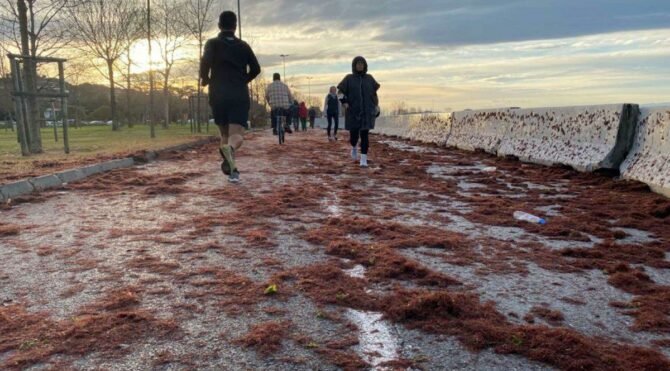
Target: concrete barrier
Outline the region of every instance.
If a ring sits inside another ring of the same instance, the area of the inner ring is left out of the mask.
[[[503,110],[491,109],[493,110],[466,111],[454,112],[453,119],[450,135],[447,141],[447,146],[470,151],[481,150],[496,155],[503,139],[508,132],[513,123],[514,116],[510,114],[510,110]]]
[[[452,114],[430,114],[414,115],[409,116],[409,129],[408,136],[410,139],[428,143],[432,143],[445,146],[452,130]]]
[[[546,165],[568,165],[579,171],[587,172],[603,169],[617,169],[633,145],[639,106],[631,104],[611,105],[553,108],[472,110],[457,112],[452,115],[409,115],[382,117],[378,120],[376,131],[381,134],[435,143],[470,151],[481,150],[501,156],[516,156],[522,161]]]
[[[670,106],[644,109],[641,114],[638,104],[617,104],[611,105],[525,109],[497,109],[457,112],[452,115],[407,115],[379,117],[375,132],[384,135],[435,143],[470,151],[481,150],[501,156],[514,156],[523,161],[546,165],[566,165],[584,173],[604,169],[619,170],[624,178],[646,183],[655,191],[670,198]]]
[[[103,172],[105,172],[117,169],[124,168],[132,167],[134,165],[134,161],[132,157],[127,158],[108,161],[100,164],[101,170]]]
[[[100,173],[103,171],[101,165],[99,164],[93,164],[95,165],[91,165],[83,167],[79,169],[84,175],[86,177]]]
[[[410,115],[399,115],[397,116],[381,116],[376,119],[374,133],[376,133],[392,137],[397,137],[402,138],[409,139],[410,123]]]
[[[35,191],[42,191],[47,189],[61,187],[62,183],[61,179],[55,175],[48,175],[29,179],[28,181],[33,185]]]
[[[64,183],[69,183],[78,181],[85,178],[87,176],[79,169],[72,169],[74,170],[69,170],[54,174]]]
[[[642,108],[635,141],[629,155],[620,167],[621,174],[626,179],[634,180],[646,183],[655,191],[670,198],[670,106],[650,109]]]
[[[451,114],[433,113],[415,114],[392,116],[382,116],[377,119],[374,132],[380,134],[389,136],[409,139],[441,145],[445,146],[451,130],[452,120]]]
[[[517,109],[500,111],[495,114],[497,121],[506,123],[506,132],[503,136],[497,151],[498,156],[516,156],[522,161],[551,166],[558,164],[569,166],[579,171],[589,172],[601,169],[618,169],[632,146],[639,109],[637,105],[625,104],[611,105],[551,108]]]
[[[0,186],[0,192],[4,199],[10,199],[21,195],[30,193],[34,191],[34,186],[26,180],[16,182],[7,184]]]
[[[4,185],[0,185],[0,202],[4,202],[9,199],[36,191],[40,191],[60,187],[67,183],[79,181],[89,176],[116,169],[132,167],[136,164],[155,160],[160,154],[175,151],[181,151],[209,143],[219,141],[215,136],[211,136],[204,139],[189,143],[182,144],[156,151],[149,151],[142,161],[137,161],[132,157],[108,161],[75,169],[63,171],[55,174],[47,175]]]

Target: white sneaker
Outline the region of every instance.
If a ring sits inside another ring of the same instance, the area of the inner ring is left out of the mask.
[[[362,167],[367,168],[368,166],[367,160],[367,156],[366,154],[362,154],[360,158],[360,167]]]
[[[351,152],[351,156],[354,161],[358,160],[357,148],[356,147],[352,147]]]

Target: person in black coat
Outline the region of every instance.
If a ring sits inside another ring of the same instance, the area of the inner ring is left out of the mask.
[[[352,74],[347,75],[338,86],[338,90],[344,95],[341,101],[346,112],[345,117],[345,129],[350,132],[350,142],[352,147],[351,155],[354,160],[358,160],[357,151],[357,145],[360,139],[361,146],[360,167],[367,167],[367,157],[369,146],[369,131],[375,128],[375,120],[379,115],[379,102],[377,92],[380,86],[372,75],[368,74],[368,63],[363,57],[359,56],[352,61]]]
[[[340,104],[339,99],[337,95],[337,88],[334,86],[332,86],[329,91],[329,92],[324,101],[324,108],[323,112],[327,119],[328,124],[327,129],[328,141],[337,140],[337,134],[339,127]],[[331,128],[334,121],[334,129],[333,136],[331,136]]]
[[[249,45],[235,36],[235,31],[237,27],[237,18],[234,12],[224,11],[219,18],[219,26],[221,33],[215,38],[208,40],[205,45],[200,67],[200,76],[203,86],[209,86],[209,101],[216,125],[220,128],[221,142],[219,151],[223,158],[222,169],[229,177],[230,182],[239,182],[239,174],[234,157],[234,152],[241,147],[245,130],[248,126],[248,121],[250,105],[248,83],[260,74],[261,68],[253,51]]]
[[[294,100],[294,101],[290,108],[291,121],[292,121],[295,131],[298,132],[300,131],[299,120],[299,104],[297,100]]]
[[[311,107],[308,112],[308,114],[310,126],[311,129],[314,129],[315,120],[317,113],[315,108],[313,107]]]

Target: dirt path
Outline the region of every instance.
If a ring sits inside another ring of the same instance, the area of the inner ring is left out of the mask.
[[[279,147],[268,132],[251,134],[238,157],[243,183],[230,186],[221,175],[216,144],[173,155],[168,159],[142,167],[111,172],[0,210],[0,368],[24,368],[35,366],[117,369],[362,369],[373,367],[380,369],[658,369],[670,367],[670,261],[670,201],[649,192],[642,186],[584,174],[373,136],[370,169],[361,169],[349,160],[346,142],[326,143],[322,131],[290,135],[286,146]],[[546,227],[517,222],[511,216],[518,209],[548,217]]]

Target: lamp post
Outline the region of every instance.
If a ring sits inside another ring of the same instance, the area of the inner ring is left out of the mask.
[[[310,76],[311,77],[307,77],[308,83],[308,100],[310,103],[311,106],[311,80],[314,78]]]
[[[286,74],[285,59],[290,55],[286,54],[281,54],[280,57],[282,58],[283,62],[283,71],[284,81],[286,81]]]
[[[241,13],[240,0],[237,1],[238,11],[238,20],[239,34],[239,38],[242,39],[242,18]]]

